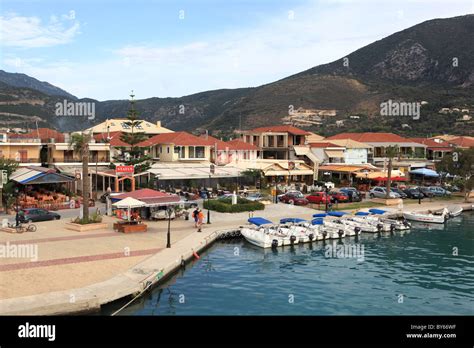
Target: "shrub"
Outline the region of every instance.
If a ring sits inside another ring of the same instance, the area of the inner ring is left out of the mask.
[[[224,213],[234,213],[259,210],[264,210],[265,206],[259,202],[250,201],[244,198],[238,197],[237,200],[237,204],[232,205],[232,199],[220,199],[214,200],[204,201],[204,208]]]
[[[102,222],[102,215],[101,215],[98,213],[94,213],[90,215],[88,220],[86,220],[83,218],[81,218],[77,217],[71,220],[74,223],[80,224],[82,225],[87,224],[98,223]]]

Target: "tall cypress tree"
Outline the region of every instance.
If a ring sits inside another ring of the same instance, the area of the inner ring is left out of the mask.
[[[124,156],[119,160],[126,165],[134,165],[135,169],[135,173],[140,173],[150,168],[151,155],[145,155],[145,149],[135,145],[147,139],[146,134],[140,130],[142,121],[138,119],[138,113],[135,107],[135,103],[133,91],[131,92],[130,107],[127,113],[127,121],[124,122],[124,126],[130,129],[130,132],[123,132],[120,138],[122,141],[130,145],[130,149],[123,148],[122,153],[128,152],[129,156]]]

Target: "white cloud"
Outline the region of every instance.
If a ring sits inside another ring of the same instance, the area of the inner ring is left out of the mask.
[[[75,16],[64,15],[59,18],[54,15],[51,16],[48,23],[42,23],[41,19],[37,17],[29,17],[19,16],[15,14],[11,14],[0,17],[0,38],[3,46],[7,46],[24,48],[47,47],[69,43],[79,33],[80,27],[80,22],[73,20]]]
[[[102,100],[126,98],[131,89],[136,90],[137,98],[179,96],[213,89],[255,86],[271,82],[306,69],[338,59],[361,47],[401,30],[429,19],[462,15],[470,6],[470,1],[457,1],[458,6],[434,1],[430,4],[417,1],[386,1],[383,7],[371,1],[344,1],[310,3],[306,6],[291,7],[274,17],[262,17],[259,25],[239,31],[217,32],[212,36],[200,37],[182,45],[161,46],[141,44],[124,46],[110,51],[110,57],[101,61],[79,62],[75,61],[40,63],[32,62],[23,66],[22,72],[54,84],[80,97],[89,97]],[[288,11],[294,11],[293,19],[288,17]]]

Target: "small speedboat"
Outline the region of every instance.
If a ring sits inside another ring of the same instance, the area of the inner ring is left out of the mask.
[[[256,229],[243,227],[240,232],[243,237],[249,242],[259,247],[266,248],[270,248],[275,247],[282,246],[284,242],[283,240],[283,236],[279,236],[274,233],[269,229],[271,228],[263,227]]]
[[[405,230],[410,229],[411,225],[408,221],[404,219],[400,220],[388,218],[381,215],[375,215],[381,213],[361,212],[356,212],[354,220],[363,219],[374,225],[382,224],[382,231]]]
[[[459,216],[463,212],[463,208],[462,207],[453,205],[454,206],[449,206],[447,207],[449,214],[450,218]]]
[[[344,237],[347,235],[352,235],[351,232],[352,231],[350,227],[334,220],[323,219],[322,217],[317,217],[310,222],[314,226],[321,226],[323,239],[339,239]]]
[[[407,212],[403,212],[404,219],[415,221],[429,223],[436,223],[441,224],[445,223],[449,216],[449,212],[447,208],[445,208],[439,211],[435,211],[427,210],[429,211]]]

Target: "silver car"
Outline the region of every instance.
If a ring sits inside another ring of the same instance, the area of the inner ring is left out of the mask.
[[[369,191],[370,198],[386,198],[387,194],[386,188],[384,187],[380,187],[376,186]],[[389,197],[390,198],[400,198],[400,196],[398,193],[391,191],[390,190]]]

